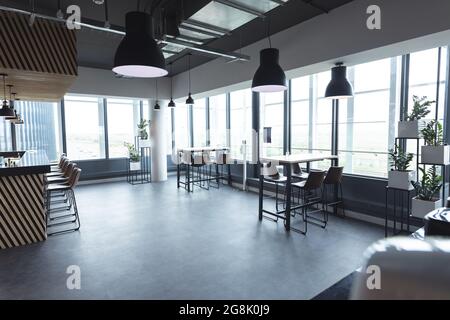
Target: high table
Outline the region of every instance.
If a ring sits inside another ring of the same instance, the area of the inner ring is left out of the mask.
[[[183,182],[180,180],[181,174],[181,166],[183,157],[181,156],[185,153],[188,153],[192,155],[194,153],[200,153],[222,151],[228,151],[231,149],[228,147],[223,147],[220,146],[216,147],[195,147],[181,148],[177,149],[177,188],[180,188],[181,183],[187,187],[187,191],[190,192],[190,187],[191,183],[200,181],[190,181],[190,165],[186,163],[187,177],[187,181]],[[231,177],[230,164],[225,164],[228,165],[228,179],[229,185],[231,181]],[[210,179],[217,179],[217,177],[213,177],[215,178]]]
[[[9,248],[43,241],[47,238],[46,227],[46,215],[44,201],[45,179],[44,175],[52,170],[45,151],[20,151],[18,152],[4,152],[0,153],[0,157],[20,159],[15,166],[10,167],[0,166],[0,249]]]
[[[285,227],[288,232],[291,228],[290,219],[291,221],[291,199],[292,191],[291,187],[292,183],[292,164],[300,164],[305,163],[309,167],[311,162],[316,162],[326,160],[331,160],[334,166],[338,166],[338,156],[332,155],[325,155],[310,153],[309,154],[305,154],[281,156],[266,157],[260,158],[260,166],[262,167],[263,163],[270,163],[274,165],[283,165],[285,168],[285,172],[287,180],[286,183],[286,209],[278,212],[275,214],[268,212],[263,208],[263,195],[264,175],[260,172],[259,183],[259,220],[263,220],[263,212],[269,213],[285,220]],[[282,212],[285,216],[281,216]]]

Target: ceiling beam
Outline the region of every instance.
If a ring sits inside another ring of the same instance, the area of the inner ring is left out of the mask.
[[[216,33],[210,32],[206,30],[204,30],[186,25],[181,24],[179,27],[179,29],[183,29],[189,31],[202,34],[213,38],[219,38],[222,36]]]
[[[212,0],[214,1],[222,4],[227,6],[253,15],[260,18],[265,18],[265,17],[264,13],[258,11],[251,8],[235,2],[231,0]]]
[[[310,6],[323,12],[323,13],[327,13],[328,15],[329,11],[329,10],[319,5],[313,3],[313,0],[300,0],[306,4],[310,5]]]
[[[196,27],[208,30],[208,31],[216,33],[219,35],[231,35],[231,33],[229,30],[216,26],[205,23],[198,21],[189,19],[182,22],[182,25],[187,25]]]

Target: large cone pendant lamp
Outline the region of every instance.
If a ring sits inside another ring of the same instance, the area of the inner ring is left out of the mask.
[[[118,74],[129,77],[148,78],[162,77],[168,74],[165,65],[165,60],[162,52],[153,38],[150,33],[151,27],[151,16],[145,12],[127,12],[126,19],[126,34],[116,51],[113,71]]]
[[[0,110],[0,117],[15,117],[15,113],[13,109],[8,105],[8,103],[6,95],[6,74],[0,74],[0,75],[3,79],[4,98],[3,102],[2,103],[2,107]]]
[[[259,92],[278,92],[287,90],[287,83],[285,74],[283,70],[279,64],[279,50],[275,48],[272,48],[270,34],[270,19],[267,26],[267,35],[269,43],[269,48],[264,49],[260,51],[260,65],[255,74],[252,83],[252,91]]]
[[[332,75],[332,78],[326,89],[325,97],[331,99],[347,99],[353,97],[353,88],[351,84],[347,79],[346,74],[347,67],[343,66],[343,63],[336,63],[336,67],[333,67],[331,71]]]
[[[285,73],[279,64],[279,50],[275,48],[267,48],[260,51],[260,65],[255,74],[253,79],[252,86],[252,90],[256,92],[278,92],[287,90],[287,85]]]

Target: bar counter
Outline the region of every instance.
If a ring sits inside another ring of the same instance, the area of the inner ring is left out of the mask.
[[[9,158],[20,158],[13,167],[0,166],[0,249],[4,249],[43,241],[47,238],[46,229],[46,215],[44,198],[45,190],[45,173],[51,172],[50,163],[44,151],[20,151],[16,152],[0,152],[0,157]]]

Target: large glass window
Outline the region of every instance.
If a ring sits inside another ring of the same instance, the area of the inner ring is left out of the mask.
[[[55,160],[59,158],[62,150],[61,145],[59,103],[43,102],[21,101],[16,101],[15,106],[18,113],[21,114],[25,124],[15,126],[16,133],[17,149],[20,150],[44,150],[50,160]]]
[[[190,140],[189,117],[189,112],[188,107],[184,104],[179,102],[174,110],[174,120],[175,126],[174,130],[175,134],[175,142],[176,148],[190,147]]]
[[[95,97],[71,96],[65,96],[65,122],[66,128],[67,150],[68,157],[75,160],[81,160],[105,158],[105,149],[103,99]]]
[[[283,137],[284,115],[284,92],[278,92],[274,93],[264,93],[260,94],[260,100],[261,132],[263,132],[264,128],[271,128],[271,143],[266,143],[261,139],[261,144],[262,156],[275,156],[283,154]]]
[[[134,144],[137,133],[137,126],[140,114],[139,110],[140,108],[138,100],[122,99],[107,99],[107,111],[108,131],[109,153],[109,157],[112,158],[128,157],[128,151],[123,142]]]
[[[393,147],[396,130],[396,125],[399,114],[399,93],[397,89],[400,80],[399,76],[400,58],[392,58],[361,64],[348,69],[348,77],[354,87],[354,97],[346,101],[340,101],[339,110],[339,148],[340,164],[344,166],[344,172],[348,173],[381,177],[387,177],[388,169],[388,150]]]
[[[227,146],[227,140],[226,117],[226,94],[222,94],[220,95],[209,97],[210,130],[210,146]]]
[[[236,91],[230,93],[230,147],[233,159],[243,159],[243,153],[240,151],[244,140],[246,143],[246,158],[248,161],[252,160],[252,91],[248,89]]]
[[[196,99],[193,108],[193,120],[192,120],[194,140],[194,147],[201,147],[206,146],[207,142],[206,131],[206,99]]]
[[[310,98],[312,86],[311,85],[311,77],[309,76],[299,78],[291,80],[291,97],[292,101],[291,106],[291,117],[292,129],[291,136],[292,143],[291,148],[292,154],[305,153],[310,152],[312,148],[312,142],[310,138],[311,133],[310,131],[311,127],[310,124],[313,108],[312,100]]]

